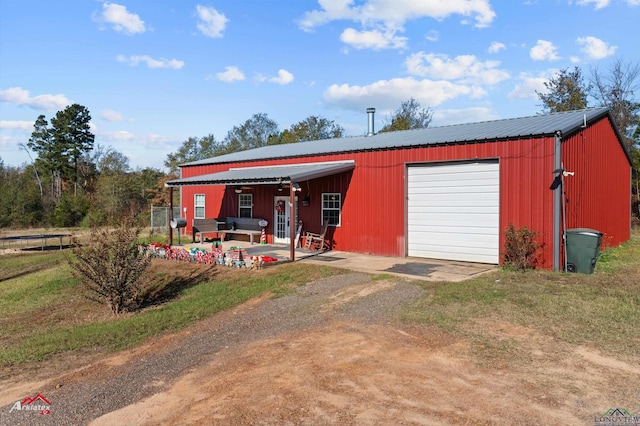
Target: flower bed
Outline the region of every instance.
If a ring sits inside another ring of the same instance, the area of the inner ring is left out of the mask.
[[[261,268],[264,264],[277,261],[277,259],[269,256],[249,256],[245,250],[239,247],[231,247],[228,251],[223,251],[221,242],[214,242],[210,251],[200,248],[185,248],[171,247],[165,244],[157,243],[152,243],[146,248],[152,257],[175,261],[180,261],[203,264],[215,264],[228,267],[249,268]]]

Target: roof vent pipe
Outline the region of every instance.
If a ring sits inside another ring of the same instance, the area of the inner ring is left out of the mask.
[[[367,136],[373,136],[375,133],[374,124],[374,120],[375,108],[367,108],[366,113],[367,111],[368,117],[368,129]]]

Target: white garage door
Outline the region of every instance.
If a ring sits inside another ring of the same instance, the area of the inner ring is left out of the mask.
[[[487,162],[485,163],[461,163],[438,165],[417,165],[408,167],[408,256],[497,264],[499,260],[499,162]]]

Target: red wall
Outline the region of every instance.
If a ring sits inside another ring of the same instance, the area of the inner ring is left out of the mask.
[[[574,176],[565,177],[566,193],[567,228],[590,228],[605,233],[601,244],[603,248],[616,246],[630,238],[630,194],[631,167],[607,118],[606,117],[577,134],[567,138],[562,147],[564,167],[568,172],[575,172]]]
[[[398,149],[217,165],[183,167],[183,178],[226,170],[230,167],[347,160],[355,160],[355,169],[351,172],[301,183],[300,199],[310,192],[311,205],[305,208],[299,199],[299,214],[306,230],[317,232],[321,229],[321,192],[341,192],[343,197],[341,227],[328,229],[336,250],[391,256],[405,256],[406,164],[413,163],[492,159],[499,159],[501,188],[500,194],[500,248],[504,246],[504,231],[509,224],[519,227],[525,225],[541,235],[542,267],[551,268],[553,256],[553,192],[549,188],[553,180],[554,138],[540,138]],[[607,233],[608,243],[615,245],[629,238],[629,203],[630,167],[617,144],[613,130],[606,119],[584,131],[584,138],[578,134],[563,143],[563,159],[567,170],[576,171],[575,178],[567,179],[567,193],[569,197],[567,227],[592,227]],[[219,204],[224,194],[224,186],[183,187],[183,205],[189,206],[188,225],[193,217],[193,194],[207,193],[206,217],[237,216],[237,197],[229,189],[222,210]],[[288,195],[288,190],[278,193],[274,187],[257,185],[251,191],[254,195],[254,217],[262,217],[271,222],[266,232],[272,234],[273,195]]]

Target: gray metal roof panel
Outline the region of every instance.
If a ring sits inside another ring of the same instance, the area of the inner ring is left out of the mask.
[[[226,171],[180,179],[169,181],[164,185],[168,186],[199,185],[222,184],[241,185],[248,184],[271,184],[299,182],[320,177],[327,176],[351,170],[355,168],[354,161],[342,161],[338,162],[303,163],[275,166],[267,166],[236,168],[232,168]]]
[[[564,136],[580,129],[586,119],[587,123],[600,118],[608,113],[608,108],[596,108],[573,111],[481,122],[402,131],[379,133],[374,135],[320,140],[279,145],[266,146],[188,163],[181,166],[189,166],[238,162],[279,158],[286,158],[385,149],[394,149],[406,147],[494,140],[517,139],[525,137],[538,137],[551,135],[560,130]]]

